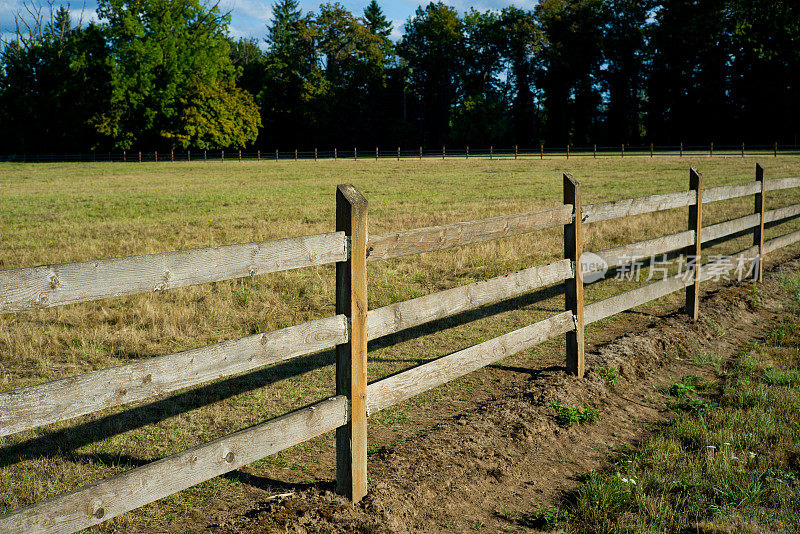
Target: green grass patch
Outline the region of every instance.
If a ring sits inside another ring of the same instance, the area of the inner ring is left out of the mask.
[[[619,374],[617,368],[609,366],[610,367],[600,366],[595,366],[591,369],[602,378],[610,385],[614,385],[614,383],[619,379]]]
[[[576,424],[592,423],[599,419],[601,412],[591,406],[587,406],[583,408],[574,407],[570,407],[558,402],[552,402],[551,407],[556,411],[556,421],[563,426],[570,426]]]

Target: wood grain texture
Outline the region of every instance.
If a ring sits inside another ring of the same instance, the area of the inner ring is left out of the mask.
[[[795,204],[793,205],[771,210],[765,212],[764,219],[765,224],[775,222],[794,217],[800,216],[800,204]]]
[[[346,397],[337,396],[285,415],[117,475],[99,482],[55,497],[0,517],[0,533],[11,534],[70,533],[89,527],[243,466],[334,429],[346,423],[347,417]]]
[[[740,265],[740,261],[743,265],[756,260],[759,256],[759,246],[754,246],[732,255],[724,256],[709,262],[701,266],[699,280],[701,282],[713,280],[719,275],[726,274],[735,269]]]
[[[663,254],[686,247],[694,243],[696,233],[692,230],[682,232],[651,239],[600,251],[593,253],[600,257],[605,261],[609,268],[621,266],[639,260]],[[587,269],[586,273],[596,271],[596,269]]]
[[[346,319],[344,314],[311,321],[279,330],[227,341],[207,346],[69,377],[0,393],[0,437],[6,435],[96,412],[103,409],[155,397],[220,378],[227,377],[300,356],[332,348],[347,341]]]
[[[789,246],[800,241],[800,230],[775,238],[765,241],[763,250],[765,255],[767,254],[784,247]]]
[[[92,261],[51,265],[0,271],[0,314],[38,308],[45,308],[73,303],[168,289],[330,263],[343,260],[345,256],[345,240],[343,232],[337,232],[269,241]]]
[[[368,315],[367,338],[373,340],[409,328],[495,303],[526,294],[538,288],[556,284],[572,277],[571,261],[561,260],[546,266],[534,267],[510,274],[400,302],[370,311]]]
[[[701,242],[704,243],[714,241],[733,234],[759,226],[761,217],[759,213],[745,216],[705,227],[702,230]]]
[[[453,380],[480,368],[522,351],[574,329],[572,312],[564,312],[544,320],[421,365],[369,385],[367,390],[368,396],[368,411],[371,415],[437,386]]]
[[[759,251],[757,270],[755,278],[758,282],[763,282],[763,255],[764,235],[765,213],[765,192],[764,169],[760,164],[756,164],[756,180],[759,186],[759,191],[754,197],[754,214],[758,216],[759,223],[754,229],[754,246],[758,247]]]
[[[696,200],[694,204],[689,206],[688,223],[689,230],[695,231],[695,242],[686,249],[685,253],[687,258],[691,258],[695,260],[686,259],[690,269],[697,269],[701,260],[702,248],[702,226],[703,206],[705,195],[702,175],[693,168],[690,168],[690,190],[696,194]],[[700,276],[693,276],[694,282],[686,288],[686,312],[693,321],[697,321],[699,317]]]
[[[589,304],[585,308],[585,323],[589,324],[633,308],[682,289],[693,283],[693,276],[686,279],[679,275],[664,279],[633,290],[628,291],[612,297]]]
[[[336,312],[346,316],[349,324],[349,342],[336,346],[336,395],[343,395],[348,398],[349,420],[348,424],[337,429],[337,475],[336,488],[338,493],[358,502],[367,494],[367,419],[366,396],[367,374],[367,281],[366,268],[367,216],[368,202],[351,184],[337,186],[336,201],[336,229],[345,233],[350,242],[350,254],[347,260],[336,264]]]
[[[693,204],[696,200],[694,193],[690,191],[680,191],[671,193],[651,195],[642,197],[587,205],[583,206],[583,223],[594,223],[624,217],[688,206]]]
[[[766,184],[765,187],[766,191],[773,191],[794,188],[800,187],[800,177],[785,177],[787,178],[774,179],[766,180]]]
[[[738,198],[758,193],[762,190],[760,183],[754,181],[741,184],[735,184],[710,188],[704,190],[703,199],[704,204]]]
[[[574,272],[573,276],[565,281],[565,309],[572,313],[576,328],[566,333],[566,365],[568,372],[582,378],[585,370],[584,313],[584,293],[583,268],[581,259],[583,247],[583,235],[582,198],[581,185],[570,174],[566,173],[563,176],[563,199],[565,205],[573,205],[574,212],[572,220],[569,224],[564,225],[564,257],[571,262]]]
[[[568,222],[571,216],[572,207],[560,206],[546,210],[506,215],[485,219],[417,229],[370,237],[368,245],[368,261],[375,261],[440,250],[467,244],[488,241],[560,226]]]

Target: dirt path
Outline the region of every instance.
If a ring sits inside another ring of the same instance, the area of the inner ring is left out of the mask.
[[[594,347],[587,355],[587,367],[602,366],[619,368],[619,377],[613,385],[593,371],[582,380],[566,375],[558,362],[547,362],[539,369],[527,370],[513,369],[506,378],[488,382],[480,395],[460,403],[461,414],[454,416],[446,401],[409,413],[415,424],[409,429],[377,432],[370,443],[394,443],[372,450],[369,463],[370,492],[365,501],[354,508],[334,495],[329,484],[293,485],[282,491],[276,485],[247,503],[228,503],[230,508],[213,513],[204,525],[196,524],[197,530],[222,534],[246,532],[366,532],[469,531],[486,529],[491,532],[525,530],[516,518],[538,506],[549,507],[578,485],[578,474],[602,466],[610,450],[635,444],[669,415],[659,386],[666,386],[687,375],[707,375],[714,370],[707,362],[735,354],[744,345],[758,342],[773,319],[781,313],[782,303],[769,288],[778,278],[774,272],[766,272],[764,289],[756,297],[749,284],[722,287],[705,296],[701,321],[692,325],[681,312],[666,313],[657,319],[638,318],[639,333],[619,336],[620,328],[632,328],[630,321],[604,334],[609,341]],[[593,405],[603,413],[596,423],[566,427],[557,425],[551,405],[555,400],[571,406]],[[782,270],[800,271],[800,258],[781,263]]]

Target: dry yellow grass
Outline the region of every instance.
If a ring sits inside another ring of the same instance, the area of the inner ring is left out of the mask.
[[[561,203],[561,172],[570,171],[582,183],[587,203],[686,189],[690,164],[704,173],[706,187],[753,180],[756,160],[765,165],[768,178],[800,175],[800,157],[696,158],[626,158],[523,160],[445,160],[212,163],[1,165],[0,170],[0,269],[244,242],[333,231],[335,184],[351,182],[369,199],[370,232],[374,234],[548,207]],[[334,279],[332,265],[125,298],[0,316],[0,389],[9,389],[286,326],[333,314]],[[0,439],[0,512],[10,510],[251,425],[329,395],[333,390],[332,355],[322,353],[125,410],[121,408]],[[559,259],[562,253],[560,229],[369,265],[369,303],[371,308]],[[447,320],[370,345],[370,381],[471,345],[563,310],[563,297],[554,290],[538,300],[524,298],[521,306],[497,307],[492,313]],[[587,228],[586,250],[599,250],[686,229],[686,209],[601,223]],[[127,524],[159,524],[199,506],[213,493],[238,491],[236,482],[219,478],[113,521],[110,528],[125,530]],[[706,225],[752,212],[752,197],[706,207]],[[625,289],[626,284],[607,282],[587,288],[590,302]],[[800,202],[799,192],[769,193],[767,209]],[[403,406],[380,415],[371,425],[391,425],[403,421]],[[459,381],[411,402],[426,402],[445,394],[459,394]],[[749,236],[712,250],[713,254],[738,250],[753,243]],[[766,232],[768,238],[800,227],[794,222]],[[294,482],[306,479],[300,462],[292,470]],[[329,438],[324,437],[299,447],[311,451]],[[263,463],[291,461],[297,457],[280,455]],[[532,351],[518,357],[523,361],[537,353]]]

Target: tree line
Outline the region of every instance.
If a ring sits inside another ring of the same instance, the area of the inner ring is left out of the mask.
[[[392,26],[375,0],[357,15],[337,3],[323,3],[317,12],[303,12],[296,0],[277,0],[264,42],[251,38],[235,40],[229,37],[230,14],[198,0],[99,0],[97,21],[86,24],[66,7],[47,10],[29,8],[17,17],[16,37],[0,44],[0,152],[57,152],[123,149],[306,148],[340,146],[494,146],[672,144],[797,142],[800,93],[800,4],[786,0],[541,0],[532,11],[515,7],[462,13],[440,2],[419,7],[403,26],[400,39],[391,40]]]

